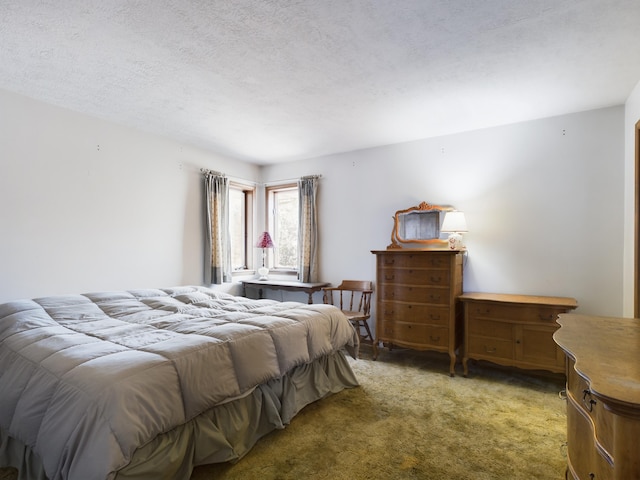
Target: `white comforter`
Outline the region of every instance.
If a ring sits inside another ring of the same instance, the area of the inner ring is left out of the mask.
[[[358,336],[339,309],[328,305],[246,299],[199,287],[181,287],[169,289],[102,293],[44,298],[0,304],[0,427],[32,448],[42,459],[47,476],[52,480],[63,478],[88,480],[110,478],[129,461],[133,452],[159,434],[182,424],[214,406],[247,394],[259,384],[281,376],[293,367],[346,347],[358,348]]]

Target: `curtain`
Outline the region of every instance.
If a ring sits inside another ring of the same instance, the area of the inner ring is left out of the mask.
[[[314,176],[312,177],[303,177],[298,181],[299,203],[298,259],[298,277],[301,282],[316,282],[318,277],[318,232],[317,201],[316,203],[318,178]]]
[[[232,281],[231,272],[231,255],[229,225],[229,191],[228,180],[225,176],[214,172],[204,171],[205,182],[206,220],[207,229],[206,233],[205,272],[205,284],[219,284]]]

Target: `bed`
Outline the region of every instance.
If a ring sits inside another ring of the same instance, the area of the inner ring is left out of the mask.
[[[353,327],[338,309],[329,305],[246,299],[198,286],[55,296],[0,304],[0,466],[14,466],[20,470],[20,478],[77,479],[188,479],[195,465],[238,460],[248,452],[258,439],[275,429],[283,428],[304,406],[328,395],[358,385],[347,356],[357,357],[358,337]]]

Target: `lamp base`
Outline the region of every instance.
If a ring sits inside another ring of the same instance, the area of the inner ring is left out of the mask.
[[[259,268],[258,267],[259,280],[268,280],[269,269],[267,267],[263,266]]]
[[[452,250],[460,250],[464,249],[463,236],[459,233],[450,233],[449,238],[448,236],[449,248]]]

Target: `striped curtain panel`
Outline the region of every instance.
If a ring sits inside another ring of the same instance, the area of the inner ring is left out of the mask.
[[[317,198],[318,176],[302,177],[298,182],[299,200],[299,220],[298,243],[298,277],[301,282],[316,282],[318,277],[318,231]]]
[[[231,270],[231,255],[229,225],[229,192],[228,179],[223,175],[208,171],[204,171],[205,183],[206,221],[205,284],[219,284],[232,281]]]

